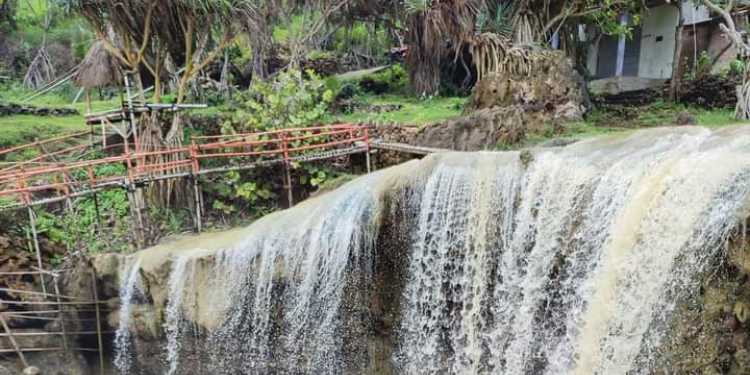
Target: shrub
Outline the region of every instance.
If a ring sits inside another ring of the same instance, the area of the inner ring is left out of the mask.
[[[404,94],[408,91],[409,85],[409,80],[407,72],[400,63],[385,69],[368,77],[364,78],[360,81],[360,85],[364,91],[379,94],[389,93],[396,94]]]
[[[306,126],[322,120],[327,113],[328,109],[334,98],[334,93],[317,74],[308,70],[304,77],[301,71],[291,70],[278,74],[274,80],[263,82],[255,82],[246,92],[241,95],[239,107],[231,121],[225,122],[223,132],[230,134],[238,131],[243,132]]]

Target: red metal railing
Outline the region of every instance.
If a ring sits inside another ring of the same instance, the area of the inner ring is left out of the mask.
[[[0,171],[0,197],[14,202],[1,207],[15,207],[57,201],[87,194],[111,186],[126,186],[132,184],[213,173],[235,169],[246,169],[260,164],[287,163],[297,160],[309,159],[317,153],[320,159],[326,157],[326,153],[344,152],[351,153],[369,150],[369,137],[367,128],[349,124],[332,125],[306,128],[283,129],[258,133],[194,137],[191,144],[183,147],[143,152],[127,152],[121,155],[77,162],[34,164],[30,161]],[[113,175],[99,176],[96,170],[105,165],[119,166],[124,172]]]

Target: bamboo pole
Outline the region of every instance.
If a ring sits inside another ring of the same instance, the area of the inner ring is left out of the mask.
[[[29,367],[29,365],[15,338],[10,329],[3,315],[0,312],[0,322],[3,328],[7,334],[10,341],[15,351],[18,355],[25,368]]]
[[[198,173],[200,172],[200,162],[197,157],[198,151],[197,145],[193,142],[190,149],[191,165],[191,177],[193,185],[194,195],[194,207],[195,205],[194,214],[195,216],[194,221],[197,233],[202,233],[202,214],[200,182]]]
[[[59,289],[58,277],[53,277],[53,284],[55,292],[55,297],[58,304],[58,309],[60,310],[59,317],[59,323],[61,328],[62,334],[62,339],[63,347],[67,353],[69,347],[68,342],[66,329],[64,317],[64,313],[62,311],[62,305],[60,305],[61,301],[61,295]]]
[[[4,288],[0,287],[0,292],[13,293],[23,294],[34,295],[45,297],[57,297],[70,300],[77,301],[84,301],[77,298],[69,296],[63,295],[58,292],[58,288],[55,288],[56,292],[55,294],[38,292],[32,291],[23,290],[11,288]],[[53,279],[57,280],[56,279],[53,275]]]
[[[25,305],[29,306],[60,305],[72,306],[91,305],[107,304],[106,300],[97,302],[93,301],[75,301],[77,302],[69,301],[70,302],[62,301],[59,303],[55,302],[43,301],[20,301],[4,300],[0,299],[0,303],[11,305]]]
[[[32,234],[34,248],[36,253],[37,263],[39,269],[44,269],[42,261],[41,254],[36,226],[36,218],[35,214],[33,210],[30,206],[27,206]],[[44,273],[39,273],[42,291],[45,295],[47,292],[45,282]]]
[[[130,84],[130,80],[129,78],[130,72],[126,72],[124,76],[125,85],[126,91],[126,96],[128,108],[128,116],[132,133],[133,135],[136,153],[140,150],[138,134],[136,123],[135,114],[131,95]],[[132,74],[137,74],[136,72]]]
[[[366,166],[367,174],[370,174],[372,170],[371,165],[371,159],[370,155],[371,149],[370,150],[369,132],[367,128],[365,128],[364,131],[364,138],[365,138],[364,142],[366,147],[365,152]]]
[[[33,337],[54,336],[58,336],[63,335],[63,332],[17,332],[12,334],[0,334],[0,337],[8,337],[12,336],[17,337]],[[104,333],[116,333],[116,331],[104,331],[99,330],[95,331],[76,331],[68,332],[68,334],[73,335],[98,335]]]
[[[96,320],[97,340],[99,357],[100,375],[105,375],[104,363],[103,344],[101,325],[101,316],[100,307],[98,301],[98,291],[97,285],[96,274],[94,270],[91,271],[92,285],[92,292],[94,297],[96,314]]]
[[[294,205],[293,198],[293,194],[290,169],[291,167],[289,156],[289,151],[287,137],[286,132],[280,133],[282,145],[283,158],[283,163],[285,178],[284,187],[286,188],[289,207],[291,207]]]

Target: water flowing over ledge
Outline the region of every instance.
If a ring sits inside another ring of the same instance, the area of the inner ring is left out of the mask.
[[[713,132],[699,127],[665,128],[580,142],[570,146],[521,152],[441,154],[362,177],[336,191],[261,220],[248,228],[180,241],[141,252],[123,285],[118,358],[130,358],[120,339],[129,333],[129,311],[138,267],[147,274],[166,269],[167,279],[147,279],[146,298],[164,318],[159,323],[160,373],[178,374],[345,373],[388,374],[611,374],[652,373],[666,362],[659,350],[670,333],[670,322],[679,303],[698,291],[696,280],[723,254],[730,232],[747,213],[750,189],[750,129],[730,128]]]

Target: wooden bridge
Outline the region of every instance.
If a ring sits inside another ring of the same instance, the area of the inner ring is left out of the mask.
[[[47,153],[29,160],[12,163],[0,170],[0,199],[4,200],[0,211],[57,202],[93,193],[106,188],[135,186],[161,180],[198,176],[235,170],[243,170],[277,164],[287,167],[293,162],[319,160],[357,153],[369,155],[370,143],[368,128],[349,124],[338,124],[326,126],[275,130],[267,132],[216,136],[194,137],[189,145],[152,151],[126,151],[119,155],[89,160],[59,162],[54,160],[55,156],[85,149],[91,145],[78,145]],[[69,136],[37,142],[0,151],[0,156],[82,135],[74,134]],[[122,173],[101,175],[97,171],[105,166],[118,166],[122,168],[109,168]],[[109,149],[124,146],[119,144],[104,147]]]
[[[365,153],[368,172],[370,171],[370,149],[377,149],[423,155],[447,150],[370,140],[368,127],[349,124],[337,124],[317,127],[282,129],[267,132],[227,135],[193,137],[189,145],[152,151],[131,151],[127,144],[107,144],[102,136],[102,146],[95,147],[90,143],[81,144],[49,150],[46,146],[64,144],[78,138],[90,136],[90,132],[81,132],[0,150],[0,157],[30,149],[43,150],[42,154],[27,160],[9,163],[0,169],[0,211],[49,204],[87,195],[112,187],[130,188],[162,180],[192,177],[230,171],[253,169],[261,166],[278,165],[284,166],[288,175],[290,163],[327,159],[359,153]],[[119,155],[87,160],[61,162],[58,158],[76,153],[84,157],[87,150],[106,151],[117,148],[125,150]],[[101,175],[99,171],[106,166],[120,166],[109,170],[117,170],[121,173]]]

